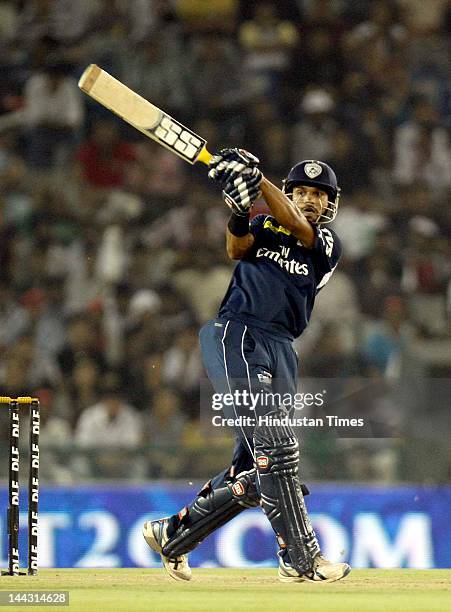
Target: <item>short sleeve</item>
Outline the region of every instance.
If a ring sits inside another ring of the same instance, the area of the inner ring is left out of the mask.
[[[316,269],[318,281],[317,290],[321,289],[327,283],[338,263],[342,253],[342,245],[337,235],[332,229],[326,228],[320,228],[315,226],[316,239],[313,249],[316,261]]]
[[[325,271],[329,271],[336,266],[340,258],[342,251],[341,243],[336,233],[332,230],[328,228],[320,228],[316,226],[315,229],[316,237],[313,249],[317,256]]]
[[[263,227],[265,220],[267,216],[268,215],[260,214],[254,217],[251,222],[249,232],[254,235],[254,239]]]

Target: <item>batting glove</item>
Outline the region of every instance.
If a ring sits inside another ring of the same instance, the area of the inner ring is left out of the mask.
[[[257,167],[259,159],[243,149],[223,149],[216,155],[212,159],[209,164],[210,169],[208,174],[209,178],[217,182],[223,187],[232,182],[242,173]]]
[[[262,178],[262,173],[256,168],[254,168],[246,174],[242,174],[237,177],[231,182],[227,184],[222,193],[224,201],[234,214],[241,216],[247,215],[252,207],[253,203],[257,200],[261,193],[259,188]]]

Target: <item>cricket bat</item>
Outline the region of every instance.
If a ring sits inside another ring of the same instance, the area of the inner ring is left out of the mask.
[[[206,147],[206,141],[202,138],[160,109],[142,97],[95,64],[91,64],[85,70],[78,83],[79,88],[99,103],[113,112],[135,128],[184,160],[192,164],[200,161],[207,165],[212,157]]]

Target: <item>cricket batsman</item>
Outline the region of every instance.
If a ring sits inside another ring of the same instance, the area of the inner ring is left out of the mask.
[[[336,217],[340,192],[335,174],[326,163],[313,160],[301,161],[290,170],[281,190],[263,176],[256,157],[242,149],[225,149],[212,158],[208,176],[222,186],[224,202],[232,209],[226,232],[227,252],[231,259],[239,260],[216,319],[205,324],[200,332],[200,342],[205,368],[216,393],[248,392],[263,398],[282,392],[294,395],[297,389],[298,361],[292,343],[307,327],[317,293],[327,282],[337,265],[341,252],[340,241],[333,230],[324,226]],[[261,506],[272,526],[278,542],[279,579],[284,582],[332,582],[345,577],[351,569],[347,563],[331,563],[323,557],[303,499],[309,490],[299,480],[299,443],[291,425],[280,424],[293,408],[262,401],[255,409],[255,426],[236,427],[236,442],[230,466],[207,483],[192,502],[174,516],[144,523],[143,534],[149,546],[161,555],[163,563],[170,576],[179,580],[191,580],[191,572],[187,555],[210,534],[247,508]],[[253,203],[261,194],[270,209],[271,215],[257,215],[250,223],[250,213]],[[249,406],[234,401],[233,405],[224,407],[225,416],[235,418],[249,412]]]

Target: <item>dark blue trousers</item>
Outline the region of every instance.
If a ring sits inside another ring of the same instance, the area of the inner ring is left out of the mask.
[[[195,499],[179,513],[171,517],[168,526],[169,539],[162,554],[175,556],[188,553],[208,535],[247,508],[260,504],[271,524],[280,546],[296,570],[301,574],[310,569],[313,556],[320,550],[307,513],[297,471],[299,459],[299,446],[291,427],[282,423],[273,427],[261,417],[280,419],[294,414],[293,397],[296,393],[298,364],[296,354],[290,341],[276,338],[254,327],[250,327],[242,322],[219,317],[207,323],[200,331],[200,340],[204,365],[217,397],[211,408],[222,407],[222,417],[233,420],[236,436],[236,441],[231,468],[226,469],[206,483]]]
[[[285,339],[275,339],[258,328],[248,326],[241,322],[222,318],[217,318],[205,324],[200,331],[200,341],[203,361],[208,376],[216,394],[232,394],[238,390],[243,398],[243,392],[247,391],[255,398],[261,397],[262,401],[258,402],[253,411],[241,401],[223,407],[224,417],[236,419],[240,416],[262,416],[279,407],[279,398],[287,398],[296,394],[298,371],[298,359],[291,342]],[[251,469],[254,464],[253,427],[235,426],[236,440],[232,461],[232,475]],[[287,405],[287,412],[291,408]]]

